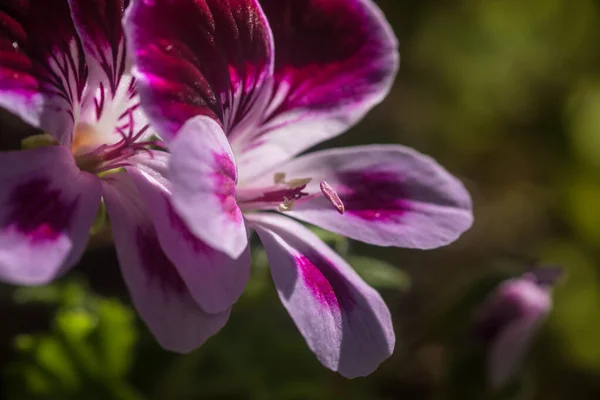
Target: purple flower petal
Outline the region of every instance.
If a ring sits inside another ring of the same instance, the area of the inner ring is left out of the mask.
[[[236,193],[237,173],[233,154],[226,137],[219,125],[208,117],[198,116],[186,123],[177,136],[170,144],[172,154],[169,177],[172,183],[173,205],[191,231],[199,238],[213,248],[224,252],[233,258],[238,258],[246,249],[248,241],[242,213],[236,202]]]
[[[523,277],[509,280],[501,284],[490,296],[487,302],[483,306],[475,324],[476,332],[479,338],[487,342],[489,346],[489,353],[487,359],[489,380],[492,387],[498,389],[503,387],[517,374],[534,338],[552,306],[550,288],[538,284],[534,275],[524,275]]]
[[[448,244],[455,240],[471,226],[473,218],[470,196],[462,184],[432,159],[406,147],[391,145],[372,145],[320,151],[299,157],[270,171],[247,186],[258,187],[271,182],[275,173],[285,173],[288,179],[313,178],[305,190],[309,195],[306,200],[299,200],[287,214],[294,217],[351,238],[375,245],[428,249]],[[322,192],[319,184],[324,181],[337,193],[345,211],[340,215],[340,204],[332,204],[331,199],[323,195],[313,196]]]
[[[124,0],[68,0],[75,26],[81,39],[85,53],[87,64],[90,71],[90,79],[93,83],[106,85],[108,90],[114,94],[122,77],[126,70],[127,64],[123,30],[121,22],[124,11]]]
[[[216,314],[209,314],[203,311],[193,299],[176,268],[162,250],[158,236],[138,191],[126,174],[111,175],[104,184],[104,195],[110,219],[121,270],[132,297],[134,306],[161,346],[169,350],[183,353],[188,352],[198,347],[223,327],[229,317],[229,310]]]
[[[306,228],[290,219],[274,214],[252,214],[247,217],[253,224],[267,252],[272,275],[281,300],[311,349],[325,366],[349,378],[371,374],[393,351],[395,339],[389,310],[378,293],[364,282],[347,263]]]
[[[87,76],[87,72],[81,44],[75,32],[67,2],[63,0],[35,0],[25,1],[1,0],[0,8],[0,105],[24,119],[28,123],[54,135],[63,144],[70,144],[74,121],[78,106],[81,101]]]
[[[138,79],[144,107],[153,123],[166,140],[172,138],[189,118],[199,115],[206,115],[221,123],[227,133],[233,132],[235,126],[242,125],[247,118],[257,118],[249,111],[257,109],[255,103],[259,100],[264,79],[272,74],[272,41],[266,20],[256,0],[156,0],[150,1],[134,0],[129,8],[125,24],[129,45],[136,62]]]
[[[138,134],[143,134],[145,139],[155,133],[149,129],[147,118],[140,108],[140,102],[136,87],[136,81],[130,74],[130,63],[126,49],[124,34],[121,22],[126,4],[125,0],[69,0],[74,22],[82,42],[89,71],[88,85],[79,120],[81,128],[76,137],[75,147],[90,146],[118,142],[124,134],[142,140]]]
[[[89,236],[89,231],[96,216],[101,194],[100,182],[95,176],[81,171],[75,166],[72,156],[67,149],[59,147],[46,147],[33,150],[0,153],[0,246],[0,279],[11,283],[28,285],[45,284],[75,264],[84,252]]]
[[[251,261],[249,245],[237,259],[233,259],[221,252],[217,251],[193,235],[171,205],[169,183],[166,178],[167,163],[170,157],[168,153],[160,152],[153,152],[150,159],[146,153],[138,156],[136,166],[127,168],[143,199],[153,221],[161,245],[167,255],[173,262],[190,293],[202,309],[210,313],[217,313],[229,309],[241,295],[249,278]],[[203,207],[201,202],[196,207]]]
[[[243,153],[238,159],[243,179],[289,158],[318,143],[331,138],[345,131],[359,120],[386,96],[392,85],[398,68],[399,60],[397,40],[383,14],[371,0],[259,0],[262,6],[273,32],[275,47],[275,63],[273,96],[261,128],[248,132],[248,137],[241,138]]]

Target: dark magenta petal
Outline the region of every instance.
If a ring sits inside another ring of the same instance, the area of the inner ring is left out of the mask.
[[[252,116],[249,111],[261,109],[256,107],[263,83],[272,71],[272,40],[266,20],[256,0],[156,0],[150,1],[134,0],[128,12],[125,24],[129,46],[135,59],[143,105],[151,120],[166,139],[172,138],[187,120],[198,115],[208,116],[218,121],[228,133]]]
[[[114,239],[121,270],[136,309],[159,343],[168,350],[179,352],[188,352],[198,347],[223,327],[229,317],[229,310],[215,314],[209,314],[203,311],[193,299],[177,269],[164,252],[143,200],[126,173],[110,175],[104,182],[104,196],[113,231]]]
[[[100,80],[94,84],[102,83],[114,96],[127,65],[127,61],[122,22],[125,7],[129,1],[125,0],[68,0],[73,19],[84,48],[88,65],[90,69],[90,80]]]
[[[287,94],[275,112],[284,112],[299,108],[307,108],[317,112],[328,112],[346,105],[353,107],[373,96],[381,97],[380,86],[383,82],[389,85],[397,67],[397,52],[396,43],[383,16],[370,0],[260,0],[273,32],[275,47],[275,77],[277,88],[283,86]]]
[[[348,129],[386,96],[392,85],[398,68],[398,57],[397,41],[383,14],[371,0],[259,0],[262,6],[273,32],[275,47],[274,93],[262,128],[248,133],[249,137],[242,139],[245,155],[237,160],[242,166],[251,165],[258,170],[264,166],[264,162],[257,164],[268,154],[269,165],[273,165],[303,151]]]
[[[377,292],[366,284],[341,257],[336,254],[310,231],[291,219],[273,214],[257,214],[247,215],[256,230],[267,253],[273,279],[282,302],[311,349],[325,366],[347,377],[354,377],[367,375],[374,371],[393,351],[395,339],[389,310]]]
[[[65,145],[71,140],[75,115],[74,108],[81,102],[87,75],[87,70],[82,48],[71,19],[68,3],[64,0],[0,0],[0,105],[24,119],[28,123],[54,135]]]
[[[45,284],[75,264],[84,252],[92,225],[100,200],[100,181],[93,175],[81,171],[76,167],[69,150],[61,147],[44,147],[39,149],[16,152],[0,153],[0,246],[0,280],[18,284]]]
[[[95,127],[93,135],[75,137],[80,140],[77,144],[92,146],[117,142],[127,135],[140,141],[150,137],[156,133],[149,126],[146,116],[140,109],[140,100],[137,94],[136,81],[131,74],[131,62],[127,52],[122,22],[125,7],[129,4],[129,0],[69,0],[75,26],[81,39],[89,71],[88,83],[78,123]]]

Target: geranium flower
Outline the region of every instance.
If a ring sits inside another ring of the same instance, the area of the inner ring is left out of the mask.
[[[506,386],[519,372],[522,364],[536,336],[552,307],[552,287],[562,275],[562,268],[538,268],[519,277],[504,281],[490,294],[476,316],[474,326],[476,337],[487,345],[487,366],[486,370],[489,384],[494,389],[500,389]]]
[[[472,223],[471,200],[463,185],[430,158],[402,146],[365,146],[325,150],[295,157],[305,150],[348,129],[388,94],[398,67],[397,42],[381,11],[368,0],[134,0],[126,16],[127,39],[133,56],[143,108],[168,145],[172,156],[166,193],[173,193],[172,204],[187,227],[207,244],[235,258],[248,248],[248,230],[256,230],[266,250],[278,295],[310,347],[324,365],[348,377],[367,375],[392,353],[395,339],[389,311],[378,293],[363,282],[350,266],[312,233],[289,216],[366,243],[426,249],[445,245],[457,239]],[[161,216],[172,206],[155,189],[161,182],[137,182],[153,215]],[[154,221],[160,233],[172,222],[159,217]],[[246,273],[249,264],[240,267],[239,274]]]
[[[30,285],[45,284],[75,265],[83,253],[102,197],[114,228],[113,233],[122,272],[136,308],[161,344],[168,349],[184,352],[194,349],[226,323],[231,305],[241,293],[248,278],[248,271],[235,265],[250,263],[249,251],[235,260],[206,246],[181,225],[160,234],[189,245],[183,250],[168,248],[177,254],[165,254],[145,204],[132,180],[163,180],[169,154],[154,149],[159,143],[152,139],[153,132],[139,106],[135,80],[130,74],[121,21],[126,3],[121,0],[0,0],[0,105],[47,134],[31,139],[46,145],[28,150],[0,153],[0,279],[11,283]],[[192,284],[200,279],[205,290],[192,294],[185,284]],[[162,218],[168,218],[175,224],[180,221],[175,213],[166,211]],[[228,298],[216,296],[212,292],[227,292]],[[192,270],[196,278],[190,279],[186,272]]]

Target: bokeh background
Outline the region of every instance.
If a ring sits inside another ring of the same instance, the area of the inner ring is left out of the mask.
[[[373,248],[319,232],[332,246],[345,255],[361,274],[382,293],[393,313],[398,340],[395,354],[368,378],[346,380],[320,366],[277,299],[263,252],[254,251],[253,279],[223,331],[194,353],[184,356],[169,354],[158,347],[132,309],[110,243],[93,241],[79,268],[48,288],[0,287],[0,336],[1,398],[12,400],[44,399],[171,400],[206,399],[298,400],[303,399],[462,399],[600,399],[600,4],[591,0],[379,0],[399,39],[403,64],[392,94],[353,130],[323,146],[397,142],[430,154],[463,180],[475,198],[475,226],[457,242],[446,248],[430,251]],[[500,394],[486,391],[481,357],[472,355],[478,351],[465,333],[474,310],[499,279],[520,274],[534,264],[561,264],[569,275],[554,291],[555,306],[516,382]],[[19,128],[19,122],[3,116],[0,146],[11,147],[7,133]]]

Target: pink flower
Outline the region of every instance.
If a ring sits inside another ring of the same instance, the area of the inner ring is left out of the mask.
[[[77,263],[85,249],[90,230],[102,198],[109,214],[121,269],[137,310],[162,345],[171,350],[185,352],[194,349],[222,327],[228,318],[230,307],[245,286],[249,272],[245,266],[251,261],[248,251],[235,260],[205,245],[184,228],[177,216],[169,209],[151,217],[170,221],[176,227],[158,233],[149,214],[147,196],[170,196],[162,191],[148,194],[154,182],[166,182],[164,175],[169,157],[167,152],[154,150],[153,131],[139,105],[135,80],[131,75],[121,22],[125,5],[124,0],[1,0],[0,8],[0,105],[51,136],[44,147],[0,154],[0,279],[15,284],[35,285],[44,284],[64,273]],[[182,277],[191,270],[207,289],[203,293],[192,296]],[[161,243],[165,238],[183,246],[184,251]],[[215,296],[213,292],[229,293],[232,297]],[[135,185],[144,185],[143,198]]]
[[[522,363],[537,333],[550,311],[552,306],[551,289],[562,273],[561,268],[539,268],[518,278],[510,279],[503,282],[491,293],[479,311],[475,323],[475,332],[478,338],[487,345],[487,372],[489,383],[493,389],[499,389],[507,385],[518,374]]]
[[[307,229],[288,216],[370,244],[427,249],[445,245],[455,240],[472,225],[471,199],[462,184],[434,161],[413,150],[397,145],[377,145],[325,150],[298,156],[301,152],[350,128],[387,95],[398,68],[397,40],[380,10],[369,0],[133,0],[126,18],[127,39],[134,61],[143,108],[172,153],[167,182],[143,178],[141,173],[133,176],[153,219],[161,245],[174,262],[191,295],[199,301],[208,293],[218,297],[217,304],[233,304],[240,292],[215,286],[202,265],[181,266],[194,245],[181,240],[176,228],[191,232],[209,246],[236,259],[248,250],[248,231],[256,230],[266,250],[279,296],[313,352],[325,366],[348,377],[367,375],[392,353],[395,340],[389,311],[379,294],[360,279],[350,266]],[[247,277],[250,261],[239,262],[233,275]],[[112,222],[117,232],[130,229],[126,218]],[[213,263],[212,269],[216,274],[222,267]],[[180,215],[176,224],[170,215]]]

